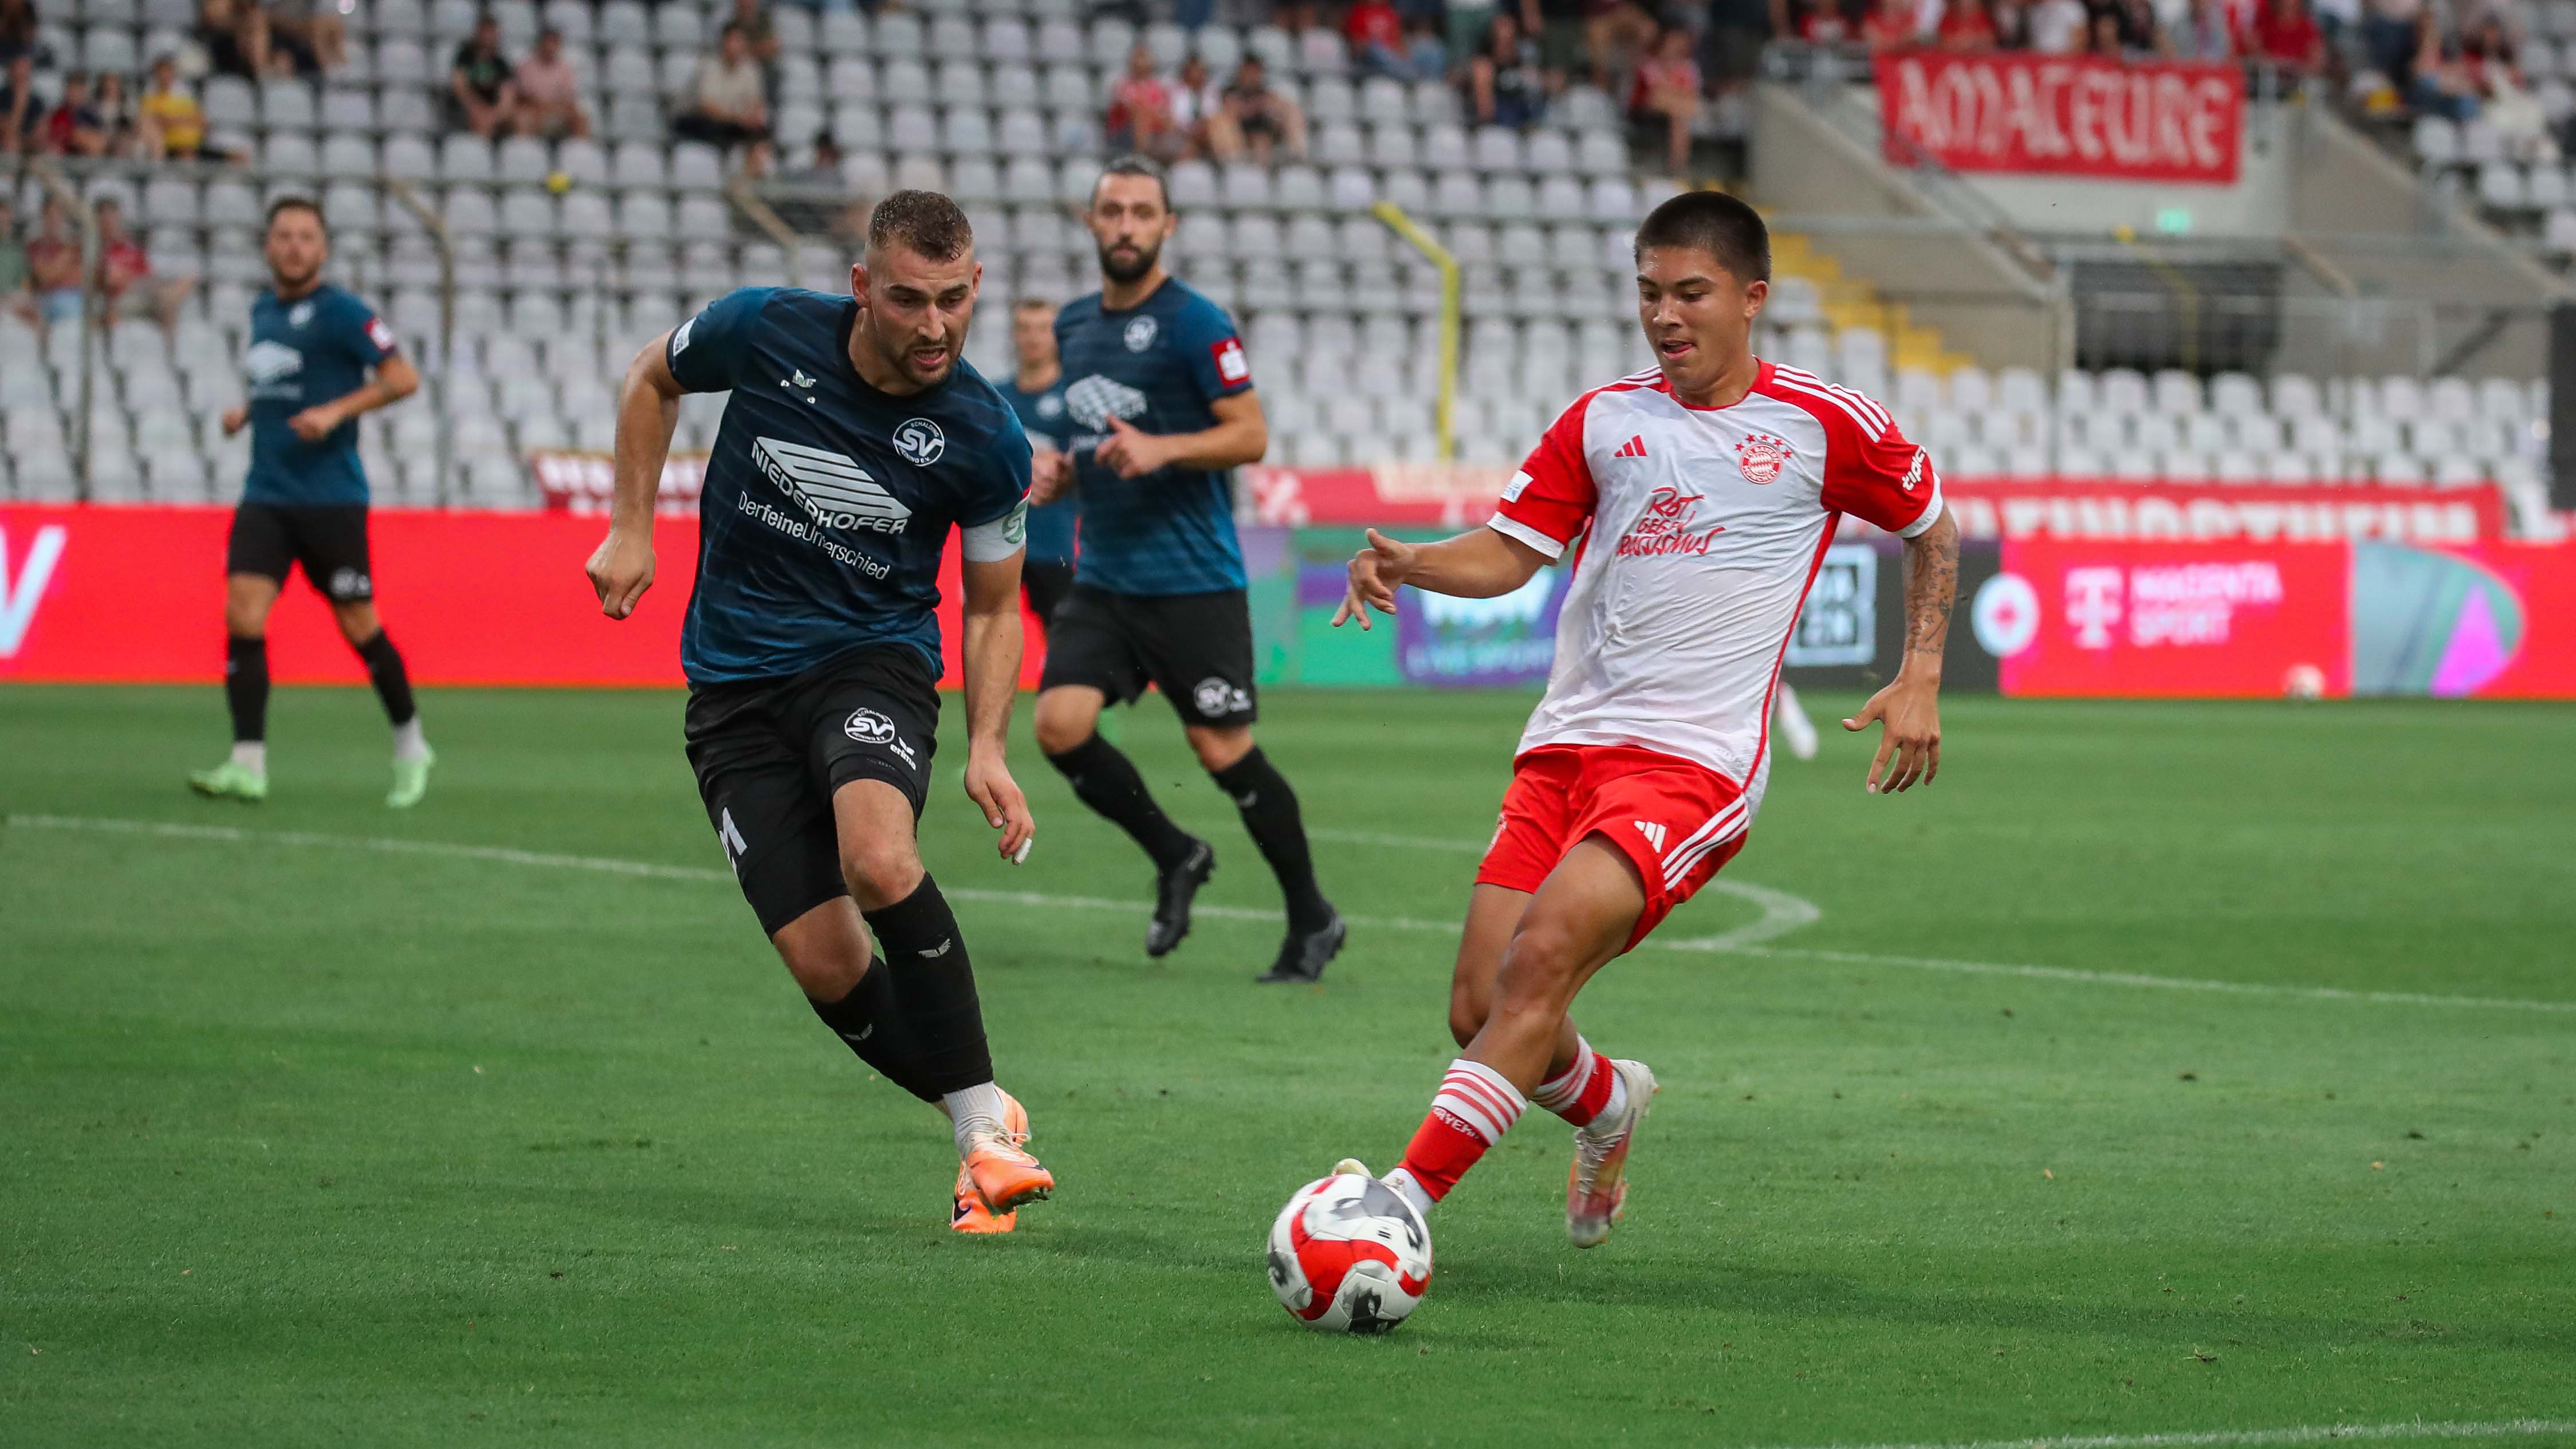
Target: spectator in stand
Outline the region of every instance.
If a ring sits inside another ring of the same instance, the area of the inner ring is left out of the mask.
[[[2029,49],[2047,55],[2070,55],[2084,51],[2087,42],[2088,16],[2082,0],[2037,0],[2028,13]]]
[[[1232,161],[1248,153],[1266,165],[1276,151],[1301,160],[1306,155],[1306,118],[1295,99],[1270,85],[1265,64],[1256,56],[1246,55],[1222,93],[1218,110],[1208,121],[1207,136],[1210,152],[1217,160]]]
[[[1496,14],[1481,45],[1469,64],[1466,77],[1466,96],[1470,115],[1476,125],[1497,125],[1526,130],[1544,117],[1548,93],[1539,44],[1524,33],[1518,21],[1511,14]]]
[[[2423,0],[2367,0],[2362,20],[2363,47],[2371,65],[2385,75],[2402,94],[2409,88],[2413,60],[2420,51],[2419,26],[2425,11]]]
[[[211,71],[256,81],[271,75],[296,74],[298,58],[292,48],[280,43],[265,11],[255,5],[232,0],[202,0],[193,36]]]
[[[2546,113],[2529,87],[2518,63],[2515,43],[2503,17],[2492,9],[2479,17],[2461,43],[2461,65],[2480,102],[2480,117],[2493,128],[2509,156],[2524,160],[2543,154],[2550,130]]]
[[[2463,49],[2456,39],[2445,39],[2435,16],[2429,10],[2418,14],[2418,47],[2412,63],[2409,99],[2419,110],[2464,123],[2477,119],[2482,106],[2478,84],[2465,63]]]
[[[1401,78],[1409,77],[1411,67],[1402,18],[1390,0],[1356,0],[1345,14],[1342,27],[1353,66],[1363,74]]]
[[[1806,0],[1798,17],[1797,32],[1800,39],[1810,45],[1836,46],[1858,38],[1859,28],[1855,18],[1839,0]]]
[[[2120,0],[2116,12],[2120,42],[2127,60],[2138,61],[2157,59],[2169,53],[2168,41],[2154,0]]]
[[[1176,82],[1169,89],[1169,100],[1173,126],[1180,137],[1183,155],[1199,155],[1208,152],[1207,130],[1210,121],[1222,105],[1222,96],[1202,59],[1193,53],[1184,62]]]
[[[2258,59],[2294,74],[2318,74],[2326,68],[2327,42],[2306,0],[2265,0],[2253,25],[2252,48]]]
[[[1151,51],[1141,42],[1131,49],[1125,73],[1112,87],[1102,125],[1111,151],[1134,151],[1166,162],[1178,158],[1185,141],[1175,117],[1171,87],[1157,75]]]
[[[2116,63],[2125,63],[2131,56],[2123,42],[2121,17],[2112,10],[2101,10],[2092,13],[2089,21],[2086,54],[2096,59]]]
[[[1702,77],[1692,54],[1693,36],[1677,25],[1666,29],[1653,49],[1635,68],[1628,105],[1631,120],[1643,126],[1664,131],[1669,174],[1678,181],[1689,178],[1693,128],[1702,110]]]
[[[32,59],[38,37],[38,21],[31,0],[0,0],[0,66],[24,56]]]
[[[1435,10],[1424,10],[1409,16],[1406,22],[1408,73],[1406,79],[1418,81],[1439,80],[1447,75],[1449,68],[1449,54],[1438,15]]]
[[[448,101],[451,127],[485,137],[508,134],[514,120],[516,99],[512,65],[502,51],[499,24],[488,11],[479,17],[468,39],[460,44],[452,62]]]
[[[27,246],[30,290],[36,314],[44,325],[77,321],[82,313],[81,246],[60,203],[49,198],[43,205],[38,234]]]
[[[1997,31],[1984,0],[1950,0],[1945,5],[1937,26],[1935,38],[1939,49],[1954,54],[1985,54],[1997,49]]]
[[[1860,24],[1859,39],[1872,53],[1900,52],[1916,48],[1922,40],[1918,28],[1918,9],[1912,0],[1876,0]]]
[[[1748,87],[1759,73],[1762,51],[1773,37],[1791,35],[1787,0],[1709,0],[1705,37],[1709,76],[1719,97],[1728,97]]]
[[[551,140],[568,137],[585,138],[590,135],[590,120],[582,104],[578,77],[565,54],[561,32],[551,26],[540,31],[532,54],[518,66],[512,77],[515,105],[514,120],[519,133]]]
[[[181,307],[197,282],[194,276],[156,277],[145,250],[126,228],[120,203],[111,198],[99,201],[94,208],[99,235],[99,268],[103,304],[102,317],[149,316],[167,330],[175,326]]]
[[[762,0],[735,0],[734,11],[731,23],[741,31],[751,56],[764,67],[775,65],[781,46],[769,12]]]
[[[42,149],[44,108],[34,89],[32,53],[22,53],[7,61],[5,80],[0,80],[0,151],[13,154],[38,152]]]
[[[53,154],[89,158],[103,156],[107,152],[109,136],[106,125],[92,98],[89,75],[75,70],[66,76],[61,97],[46,119],[43,142],[45,150]]]
[[[743,173],[755,178],[765,175],[770,167],[772,135],[764,70],[752,53],[747,35],[730,21],[722,31],[718,51],[702,58],[691,83],[691,107],[674,122],[674,129],[683,136],[741,150]]]
[[[2028,51],[2030,47],[2030,0],[1990,0],[1989,13],[1995,32],[1995,48],[2005,51]]]
[[[139,103],[137,125],[138,149],[145,160],[195,159],[205,151],[205,125],[203,111],[193,93],[179,78],[175,58],[164,54],[153,60],[150,83]]]
[[[2190,0],[2189,7],[2179,22],[2168,33],[2170,52],[2179,61],[2222,62],[2236,58],[2240,48],[2230,17],[2219,0]]]
[[[282,44],[310,61],[309,70],[326,72],[339,70],[346,62],[345,20],[336,5],[317,0],[267,0],[265,8],[271,33]]]
[[[128,96],[125,74],[110,70],[97,77],[93,107],[98,114],[106,137],[106,154],[112,156],[130,156],[135,150],[135,120]]]
[[[25,320],[34,321],[34,312],[28,295],[29,269],[27,248],[19,237],[14,214],[14,204],[4,197],[0,197],[0,306]]]
[[[1664,27],[1653,12],[1639,0],[1583,0],[1583,41],[1593,83],[1618,94],[1612,87],[1613,79],[1627,74],[1659,44]]]

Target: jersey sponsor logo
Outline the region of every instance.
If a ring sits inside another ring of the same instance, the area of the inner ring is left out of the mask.
[[[1715,536],[1726,531],[1723,524],[1694,527],[1704,494],[1683,494],[1676,487],[1664,486],[1654,489],[1642,514],[1617,542],[1615,557],[1704,556]]]
[[[1501,492],[1500,497],[1505,502],[1517,502],[1527,487],[1534,481],[1531,475],[1525,471],[1516,471]]]
[[[676,360],[691,343],[695,318],[693,317],[681,324],[673,334],[669,346],[669,359]]]
[[[1066,409],[1065,400],[1060,393],[1050,392],[1039,397],[1035,404],[1035,410],[1041,418],[1051,419],[1062,416]]]
[[[304,364],[303,352],[293,346],[273,340],[262,340],[252,344],[244,355],[244,368],[252,387],[271,385],[299,374]]]
[[[314,304],[308,300],[297,304],[288,311],[288,321],[291,326],[301,328],[309,324],[314,314]]]
[[[1200,716],[1213,718],[1249,711],[1252,707],[1248,691],[1221,678],[1211,677],[1200,682],[1193,690],[1193,701]]]
[[[1631,439],[1620,447],[1612,456],[1616,457],[1646,458],[1648,454],[1642,435],[1632,435]]]
[[[396,334],[382,318],[370,318],[366,328],[366,333],[370,341],[380,353],[390,353],[396,349]]]
[[[1631,823],[1659,854],[1665,850],[1667,839],[1667,828],[1663,823],[1641,820],[1636,820]]]
[[[1910,493],[1919,486],[1928,463],[1927,451],[1918,447],[1901,482],[1902,489]]]
[[[844,733],[849,738],[863,744],[888,745],[897,742],[897,729],[890,717],[874,709],[864,707],[854,711],[844,722]]]
[[[1740,473],[1748,483],[1765,485],[1778,480],[1795,451],[1785,440],[1774,435],[1753,433],[1736,445]]]
[[[1227,337],[1211,345],[1211,354],[1221,383],[1229,385],[1245,381],[1249,376],[1249,364],[1239,339]]]
[[[912,511],[846,455],[763,437],[756,440],[752,453],[765,476],[800,504],[819,525],[837,529],[862,529],[891,534],[904,532]]]
[[[934,462],[944,453],[945,443],[944,433],[933,421],[921,417],[911,417],[899,424],[892,435],[892,444],[899,455],[916,466],[927,466]]]
[[[1124,383],[1096,374],[1084,378],[1068,387],[1065,392],[1066,406],[1080,425],[1095,432],[1106,431],[1110,418],[1133,419],[1144,416],[1150,402],[1142,391]]]
[[[1124,344],[1132,352],[1142,353],[1152,346],[1159,334],[1159,325],[1155,318],[1149,315],[1136,317],[1127,323],[1123,335]]]

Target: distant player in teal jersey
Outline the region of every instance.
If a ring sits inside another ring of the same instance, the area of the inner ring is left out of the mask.
[[[1062,454],[1068,447],[1073,425],[1067,411],[1055,335],[1056,307],[1049,300],[1023,297],[1014,309],[1012,332],[1017,366],[1013,379],[999,388],[1017,415],[1034,449],[1041,454]],[[1027,555],[1022,572],[1022,589],[1032,611],[1051,632],[1053,616],[1073,584],[1077,505],[1071,496],[1029,510]]]
[[[850,295],[758,286],[729,293],[643,349],[626,372],[617,424],[612,524],[587,568],[606,615],[625,619],[653,580],[655,497],[684,393],[729,393],[701,487],[698,567],[680,641],[689,690],[683,733],[709,822],[759,923],[819,1019],[882,1077],[948,1116],[960,1160],[949,1224],[962,1233],[1012,1232],[1019,1204],[1048,1195],[1055,1180],[1026,1149],[1028,1116],[997,1084],[966,939],[917,847],[941,713],[940,569],[950,532],[960,535],[967,794],[997,831],[1005,859],[1024,859],[1035,827],[1004,759],[1023,646],[1019,583],[1032,452],[1008,403],[961,356],[980,280],[970,223],[949,197],[904,189],[877,203]]]
[[[287,195],[269,205],[265,254],[274,282],[253,301],[245,358],[249,400],[222,417],[225,434],[251,429],[251,462],[228,541],[226,695],[235,739],[229,759],[188,779],[199,794],[254,803],[267,797],[265,726],[270,681],[264,632],[269,614],[291,571],[300,564],[309,585],[328,599],[343,635],[363,660],[394,730],[394,780],[386,804],[405,809],[422,799],[433,756],[424,738],[403,659],[385,633],[377,614],[368,531],[369,487],[358,454],[357,417],[411,395],[419,385],[416,370],[398,351],[392,329],[355,295],[322,281],[329,238],[321,209],[310,199]]]
[[[1235,805],[1282,887],[1289,928],[1264,982],[1314,982],[1343,944],[1345,923],[1317,886],[1295,792],[1252,740],[1256,703],[1247,581],[1233,521],[1232,468],[1260,460],[1268,438],[1242,343],[1223,308],[1163,271],[1159,254],[1177,224],[1160,167],[1142,157],[1114,160],[1095,184],[1087,215],[1103,267],[1103,290],[1065,305],[1055,327],[1072,433],[1066,452],[1042,459],[1033,499],[1044,504],[1071,489],[1079,494],[1080,539],[1073,587],[1053,620],[1035,720],[1038,743],[1086,805],[1124,828],[1156,863],[1157,899],[1145,946],[1150,957],[1168,954],[1188,932],[1192,899],[1214,868],[1212,846],[1177,826],[1153,799],[1132,762],[1097,732],[1104,707],[1136,700],[1150,681],[1167,697],[1202,765]]]

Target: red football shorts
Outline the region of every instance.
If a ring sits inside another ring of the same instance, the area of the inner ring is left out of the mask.
[[[1502,802],[1500,825],[1475,880],[1532,894],[1576,843],[1596,833],[1629,856],[1645,886],[1646,905],[1623,950],[1632,949],[1730,860],[1743,845],[1751,816],[1737,784],[1692,761],[1637,747],[1555,745],[1536,748],[1521,756]]]

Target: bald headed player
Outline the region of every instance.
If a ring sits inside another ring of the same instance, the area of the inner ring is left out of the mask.
[[[646,347],[629,367],[619,407],[612,528],[587,565],[605,614],[625,619],[653,579],[653,501],[684,392],[730,392],[702,488],[700,559],[681,639],[690,692],[684,734],[709,820],[763,929],[823,1024],[882,1076],[949,1115],[960,1160],[950,1223],[960,1232],[1010,1232],[1018,1204],[1048,1195],[1055,1180],[1024,1147],[1030,1128],[1020,1104],[996,1085],[967,947],[955,916],[920,860],[914,832],[928,793],[940,705],[939,568],[950,529],[962,534],[967,794],[996,830],[1005,860],[1024,855],[1034,823],[1003,758],[1022,651],[1018,592],[1031,450],[1007,402],[960,357],[981,278],[967,217],[944,195],[900,190],[876,205],[850,297],[776,287],[736,290]]]
[[[1262,982],[1313,983],[1344,943],[1345,923],[1318,888],[1295,792],[1252,739],[1257,700],[1246,576],[1234,526],[1231,469],[1260,459],[1268,436],[1244,351],[1231,320],[1214,302],[1163,271],[1159,254],[1177,224],[1159,165],[1138,156],[1114,160],[1096,181],[1086,219],[1098,249],[1104,286],[1060,311],[1055,331],[1074,431],[1067,453],[1042,459],[1034,498],[1043,503],[1077,488],[1082,528],[1073,587],[1053,620],[1035,722],[1039,745],[1085,804],[1122,827],[1153,859],[1159,880],[1146,954],[1164,956],[1188,933],[1192,898],[1214,869],[1213,847],[1178,827],[1153,799],[1135,765],[1097,732],[1103,707],[1136,699],[1150,682],[1166,696],[1203,768],[1232,801],[1282,887],[1288,930]]]

